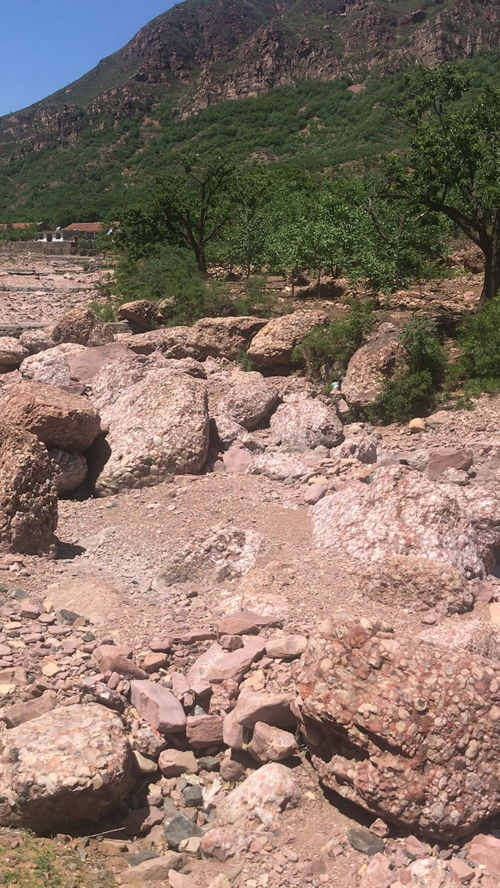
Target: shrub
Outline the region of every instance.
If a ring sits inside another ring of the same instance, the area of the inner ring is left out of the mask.
[[[361,345],[366,335],[372,327],[373,322],[371,302],[363,302],[354,299],[346,317],[334,320],[324,327],[318,327],[310,331],[293,351],[292,358],[295,363],[304,367],[310,376],[326,378],[338,378],[347,367],[349,361],[354,353]]]
[[[433,321],[427,318],[413,316],[402,329],[401,340],[405,350],[406,367],[394,376],[385,381],[381,396],[369,414],[386,422],[402,422],[431,411],[435,407],[438,391],[445,377],[447,366],[446,355],[439,340],[437,330]]]
[[[463,324],[459,334],[460,366],[464,377],[470,380],[489,380],[489,387],[491,388],[492,380],[500,380],[500,295],[486,304],[482,312],[469,316]]]

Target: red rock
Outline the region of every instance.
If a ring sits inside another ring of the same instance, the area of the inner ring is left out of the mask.
[[[142,666],[146,673],[150,674],[156,672],[160,669],[165,668],[168,664],[168,659],[162,652],[152,652],[147,654],[142,661]]]
[[[443,472],[450,468],[461,471],[467,471],[473,464],[473,452],[465,449],[457,450],[451,447],[431,452],[427,468],[427,475],[432,480],[437,480]]]
[[[22,607],[20,612],[20,616],[24,618],[33,619],[38,619],[41,612],[40,608],[36,605],[29,603],[25,603]]]
[[[238,635],[223,635],[219,637],[219,642],[222,648],[227,651],[233,651],[243,647],[244,642],[242,637]]]
[[[211,692],[211,682],[218,683],[229,680],[239,681],[248,670],[254,661],[261,656],[265,648],[265,639],[255,638],[249,638],[242,648],[230,653],[226,653],[219,644],[214,644],[202,655],[197,659],[187,674],[187,679],[191,688],[199,697]]]
[[[304,501],[310,505],[314,505],[327,494],[329,490],[329,485],[326,483],[320,482],[316,482],[308,486],[304,494]]]
[[[223,740],[223,720],[220,716],[214,715],[203,715],[201,716],[192,716],[187,718],[186,733],[187,739],[190,745],[195,748],[203,748],[222,744]]]
[[[120,675],[128,678],[141,679],[147,678],[147,673],[133,662],[129,657],[129,649],[114,645],[101,645],[93,651],[93,656],[102,672],[115,672]]]
[[[15,704],[3,710],[0,716],[5,722],[7,727],[12,728],[36,718],[51,710],[55,707],[57,699],[57,695],[55,691],[47,690],[41,696],[28,701]]]
[[[161,752],[159,758],[158,763],[161,771],[164,776],[170,778],[178,777],[185,773],[194,774],[198,772],[198,764],[194,754],[190,751],[183,751],[175,749],[166,749]]]
[[[500,839],[490,835],[480,834],[475,836],[467,847],[467,855],[470,860],[479,865],[485,866],[488,874],[500,880]]]
[[[221,761],[220,768],[220,772],[222,779],[228,782],[237,782],[244,778],[246,774],[245,768],[241,763],[229,756],[225,756]]]
[[[241,611],[228,615],[220,620],[217,626],[217,631],[218,635],[234,635],[257,634],[261,628],[274,627],[281,627],[282,621],[272,616],[266,616],[257,614],[250,611]]]
[[[299,657],[303,654],[307,646],[307,637],[300,635],[287,636],[272,638],[266,642],[266,655],[273,658],[291,659]]]
[[[243,677],[253,663],[261,657],[265,649],[265,639],[252,637],[247,640],[242,648],[230,653],[225,653],[213,663],[209,666],[208,675],[210,682],[220,682],[233,680],[238,682]]]
[[[255,725],[252,739],[247,749],[254,759],[260,763],[275,762],[281,761],[286,759],[293,755],[297,750],[297,744],[293,734],[262,722],[257,722]]]
[[[150,681],[134,680],[131,684],[131,702],[140,714],[150,725],[161,733],[176,733],[184,731],[186,724],[186,716],[182,706],[169,690]]]
[[[167,638],[156,638],[152,640],[149,644],[151,651],[156,652],[161,652],[165,653],[171,650],[172,643],[172,639],[165,637]]]
[[[390,860],[382,853],[376,853],[370,860],[365,871],[362,876],[360,884],[360,888],[389,888],[395,880],[396,875],[390,864]]]
[[[416,637],[395,637],[375,622],[363,619],[342,622],[329,632],[310,641],[296,674],[299,708],[313,763],[323,783],[339,794],[390,821],[427,836],[452,840],[471,832],[482,820],[500,813],[500,800],[493,763],[500,755],[500,671],[497,663],[429,644]]]

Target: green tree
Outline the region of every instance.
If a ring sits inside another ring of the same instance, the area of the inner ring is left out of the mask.
[[[477,90],[474,79],[451,66],[435,71],[420,68],[413,76],[414,94],[401,115],[405,123],[414,129],[406,156],[390,156],[385,165],[386,186],[385,197],[418,210],[444,215],[482,250],[486,262],[480,308],[495,296],[500,286],[500,90],[488,84]]]
[[[238,182],[235,167],[225,158],[219,156],[202,163],[198,158],[183,160],[180,167],[158,181],[156,189],[142,204],[131,209],[125,214],[121,228],[119,242],[122,249],[136,259],[147,254],[152,244],[166,241],[175,247],[186,247],[193,253],[199,272],[206,277],[208,266],[207,247],[217,239],[228,225],[239,203]]]

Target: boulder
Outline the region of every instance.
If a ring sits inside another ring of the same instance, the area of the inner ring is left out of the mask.
[[[71,494],[83,484],[87,478],[88,472],[88,467],[86,459],[82,455],[61,450],[53,449],[49,451],[49,455],[54,467],[54,482],[59,496],[65,496]]]
[[[352,425],[348,427],[344,427],[345,439],[335,451],[334,457],[341,459],[355,459],[364,464],[370,465],[377,463],[377,449],[379,437],[376,433],[355,429]]]
[[[472,609],[475,601],[475,593],[471,583],[467,581],[459,570],[446,563],[427,558],[395,555],[369,565],[362,571],[362,591],[368,598],[399,609],[408,609],[415,613],[431,609],[443,614],[463,613]]]
[[[318,399],[302,398],[295,401],[281,405],[271,418],[270,425],[272,430],[282,443],[300,451],[314,448],[320,445],[329,448],[335,447],[341,443],[344,437],[342,424],[335,410]]]
[[[209,379],[209,401],[210,413],[226,417],[249,431],[256,428],[267,420],[278,404],[279,398],[277,390],[270,380],[265,379],[260,373],[235,371],[231,374],[222,374],[223,383],[229,390],[219,398],[213,396],[219,385],[219,377],[215,375]]]
[[[216,444],[221,446],[224,450],[228,450],[234,447],[236,449],[244,449],[247,456],[252,451],[262,449],[262,445],[257,437],[248,432],[243,426],[236,422],[227,415],[217,414],[211,417],[211,427]]]
[[[55,549],[55,532],[57,525],[57,494],[53,479],[54,470],[45,447],[30,432],[1,421],[0,426],[0,550],[30,554],[53,553]]]
[[[315,327],[327,325],[329,319],[325,313],[317,310],[299,310],[290,314],[270,320],[263,329],[258,332],[249,345],[247,353],[254,366],[258,368],[289,371],[292,366],[292,351],[302,340],[307,333]]]
[[[36,354],[51,348],[55,346],[56,344],[47,331],[38,329],[39,330],[27,330],[21,333],[19,340],[20,344],[27,350],[30,355]]]
[[[18,338],[13,337],[0,337],[0,367],[15,368],[19,367],[22,361],[29,356],[29,351],[24,347],[23,347]]]
[[[96,481],[96,492],[103,497],[123,489],[138,488],[157,484],[172,475],[199,472],[206,460],[208,448],[209,426],[205,390],[202,382],[184,374],[163,370],[155,370],[135,384],[119,398],[106,414],[109,431],[104,447],[109,456]]]
[[[108,326],[104,324],[92,309],[79,307],[66,312],[51,331],[51,338],[57,343],[74,343],[86,346],[99,346],[113,341],[114,337]]]
[[[32,355],[24,359],[20,367],[22,378],[34,380],[56,386],[62,386],[67,387],[73,384],[72,373],[69,360],[74,356],[84,351],[84,346],[73,343],[65,343]]]
[[[2,402],[4,417],[9,421],[24,428],[34,434],[49,448],[80,452],[87,450],[101,431],[99,414],[86,398],[65,391],[57,387],[34,381],[25,380],[10,388]]]
[[[295,807],[300,802],[300,793],[299,788],[291,770],[282,765],[271,762],[253,773],[242,783],[226,796],[217,808],[217,819],[221,825],[235,824],[247,820],[255,820],[270,825],[279,813],[288,807]]]
[[[120,718],[101,705],[91,704],[86,706],[74,705],[57,708],[30,721],[28,731],[23,724],[5,734],[0,761],[0,822],[2,826],[27,828],[45,834],[60,831],[70,832],[77,826],[88,824],[94,825],[103,817],[122,805],[133,788],[134,782],[132,753]]]
[[[404,465],[378,467],[373,473],[371,483],[354,482],[323,499],[312,508],[312,525],[314,544],[320,547],[342,549],[352,557],[366,562],[377,561],[396,555],[426,558],[435,561],[448,563],[468,577],[480,576],[492,569],[495,562],[495,550],[500,543],[499,500],[483,487],[463,488],[456,485],[433,483],[421,473]]]
[[[188,581],[217,583],[244,575],[255,564],[257,557],[264,549],[264,538],[255,531],[241,529],[233,526],[216,525],[209,533],[196,536],[170,558],[163,566],[155,582],[156,588],[163,589],[174,584]]]
[[[357,350],[350,360],[347,369],[341,388],[343,396],[352,407],[363,408],[377,400],[381,393],[385,380],[391,377],[404,366],[405,352],[400,340],[399,333],[393,325],[387,324],[381,327],[367,343]]]
[[[204,360],[208,357],[223,357],[229,360],[236,360],[239,354],[245,351],[250,340],[268,323],[266,319],[242,316],[240,317],[209,317],[198,320],[190,329],[188,341],[193,354],[200,360]]]
[[[311,640],[297,672],[297,705],[313,764],[325,785],[347,799],[402,827],[439,840],[452,841],[474,830],[485,819],[500,812],[500,800],[495,764],[500,753],[500,671],[498,665],[451,650],[445,651],[414,637],[395,637],[377,623],[362,619],[342,623]]]
[[[189,337],[191,328],[187,326],[176,327],[162,328],[144,333],[133,335],[128,334],[120,337],[119,341],[127,345],[130,349],[138,354],[149,355],[158,349],[168,358],[178,359],[197,356],[189,345]]]
[[[68,360],[69,367],[72,380],[85,385],[91,383],[93,379],[97,376],[102,368],[109,363],[117,362],[122,358],[129,356],[136,358],[135,354],[131,353],[127,346],[119,342],[111,342],[104,345],[85,348],[79,348],[77,352],[69,355]]]
[[[128,302],[122,304],[119,309],[119,319],[128,321],[133,333],[139,333],[146,332],[152,330],[158,324],[159,314],[157,306],[148,300],[142,299]]]

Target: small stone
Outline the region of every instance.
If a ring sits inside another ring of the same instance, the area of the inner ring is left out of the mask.
[[[138,865],[130,868],[123,875],[123,884],[130,885],[149,885],[151,882],[168,880],[170,870],[178,870],[184,865],[185,859],[183,855],[172,852],[168,852],[160,857],[156,857],[144,861]]]
[[[200,748],[221,745],[223,741],[223,720],[220,716],[214,715],[188,716],[186,726],[186,736],[190,745],[195,748]]]
[[[266,643],[266,652],[267,656],[274,658],[291,659],[299,657],[303,654],[307,646],[307,637],[300,635],[294,635],[292,636],[287,636],[272,638]]]
[[[408,424],[408,428],[411,433],[420,433],[426,431],[426,423],[424,419],[420,418],[413,418]]]
[[[146,757],[142,753],[137,750],[134,750],[133,753],[138,768],[141,774],[153,774],[157,772],[158,766],[156,762],[151,759]]]
[[[203,794],[202,787],[196,783],[185,787],[182,791],[185,806],[197,808],[203,806]]]
[[[131,701],[139,713],[150,725],[161,733],[176,733],[184,731],[186,724],[186,717],[183,707],[168,689],[149,681],[131,681]]]
[[[252,739],[248,747],[249,752],[255,760],[261,763],[282,761],[293,755],[297,750],[297,745],[294,735],[287,731],[274,727],[263,722],[256,722]]]
[[[175,850],[179,848],[180,843],[185,839],[192,837],[198,837],[202,835],[202,831],[194,822],[180,812],[166,823],[164,831],[166,841],[169,846]]]
[[[180,776],[185,773],[190,774],[196,774],[198,771],[198,763],[194,755],[191,751],[183,751],[175,749],[167,749],[160,753],[158,764],[162,773],[166,777],[171,778]]]
[[[378,853],[383,853],[385,849],[385,845],[381,838],[373,834],[366,828],[361,827],[348,829],[347,837],[350,844],[354,849],[369,856],[372,856]]]

